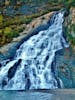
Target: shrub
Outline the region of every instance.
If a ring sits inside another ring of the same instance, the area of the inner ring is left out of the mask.
[[[9,38],[10,39],[14,37],[17,37],[19,34],[15,31],[11,29],[13,28],[7,27],[4,29],[4,33],[5,37]]]
[[[0,23],[3,22],[3,17],[4,16],[0,15]]]

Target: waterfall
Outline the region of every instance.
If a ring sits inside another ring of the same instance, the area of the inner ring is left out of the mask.
[[[18,50],[17,50],[14,59],[10,61],[11,60],[3,61],[0,65],[0,90],[21,90],[38,89],[51,89],[62,88],[62,81],[58,78],[57,77],[55,73],[56,71],[56,65],[54,64],[55,54],[58,50],[63,49],[65,47],[69,47],[69,44],[68,44],[63,36],[63,26],[62,26],[64,19],[64,13],[63,11],[59,11],[59,12],[54,14],[51,19],[50,21],[51,23],[48,29],[38,32],[38,34],[32,36],[28,39],[22,43]]]

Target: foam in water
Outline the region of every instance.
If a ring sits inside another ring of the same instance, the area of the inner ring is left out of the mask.
[[[0,89],[3,90],[20,90],[37,89],[52,89],[59,88],[57,78],[55,78],[55,74],[52,71],[52,63],[54,60],[55,56],[55,52],[63,48],[63,47],[67,47],[69,46],[66,42],[66,41],[63,36],[62,28],[63,18],[63,12],[59,12],[53,16],[52,23],[47,30],[41,31],[38,34],[31,37],[21,45],[19,49],[17,50],[16,55],[13,60],[9,62],[5,65],[2,64],[2,66],[0,70]],[[59,79],[59,83],[62,88],[62,83]],[[55,65],[54,68],[56,67]]]

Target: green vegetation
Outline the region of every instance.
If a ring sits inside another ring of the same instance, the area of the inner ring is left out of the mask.
[[[2,45],[11,41],[13,37],[17,37],[19,34],[15,31],[11,29],[13,28],[9,27],[5,27],[5,29],[0,30],[0,45]]]
[[[12,28],[8,27],[5,27],[4,32],[4,36],[11,39],[13,37],[19,36],[18,35],[18,33],[13,31]]]
[[[70,40],[71,45],[74,45],[75,47],[75,24],[71,24],[73,25],[70,24],[69,26],[66,27],[66,32],[65,32],[67,36],[68,40],[69,42]]]
[[[19,36],[19,33],[24,32],[22,31],[26,28],[22,25],[25,24],[29,24],[33,19],[45,14],[51,11],[60,9],[60,6],[57,6],[57,9],[56,7],[50,8],[46,9],[48,10],[42,11],[41,9],[40,13],[38,12],[34,14],[28,15],[18,15],[20,16],[17,15],[12,17],[8,16],[0,15],[0,46],[1,46],[7,43],[12,41],[13,38]]]
[[[33,19],[45,14],[51,11],[53,11],[61,9],[63,7],[67,8],[69,10],[71,6],[75,6],[75,0],[0,0],[0,9],[1,9],[0,11],[2,12],[8,7],[6,6],[12,5],[14,6],[13,9],[16,7],[19,7],[23,4],[27,4],[36,5],[34,6],[39,5],[44,6],[45,3],[45,8],[46,8],[45,10],[41,9],[42,8],[40,7],[39,7],[40,9],[39,9],[37,13],[34,14],[33,12],[31,15],[24,15],[18,14],[20,15],[15,14],[17,15],[11,17],[9,16],[4,15],[3,13],[1,14],[0,15],[0,46],[1,46],[6,43],[11,42],[13,38],[19,36],[19,34],[21,31],[22,33],[25,28],[23,25],[23,24],[27,24],[31,22]],[[68,37],[70,41],[71,39],[73,43],[75,43],[74,41],[74,37],[69,34],[70,33],[70,31],[67,31]],[[75,33],[75,25],[73,25],[72,27],[72,31],[73,29]],[[66,30],[71,30],[67,28]]]
[[[68,6],[72,5],[75,6],[75,0],[0,0],[0,6],[4,6],[2,5],[6,6],[11,5],[19,5],[24,3],[27,4],[37,4],[46,3],[50,3],[51,5],[54,4],[63,4],[64,6]]]

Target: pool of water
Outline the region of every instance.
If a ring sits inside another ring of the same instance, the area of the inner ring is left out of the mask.
[[[61,90],[59,94],[59,92],[56,92],[56,95],[54,91],[54,93],[49,93],[35,92],[26,92],[22,91],[24,92],[18,91],[0,91],[0,100],[75,100],[75,94],[71,94],[74,93],[75,93],[75,91],[73,91],[70,93],[64,92],[64,94],[62,94]],[[69,91],[68,89],[67,91]]]

